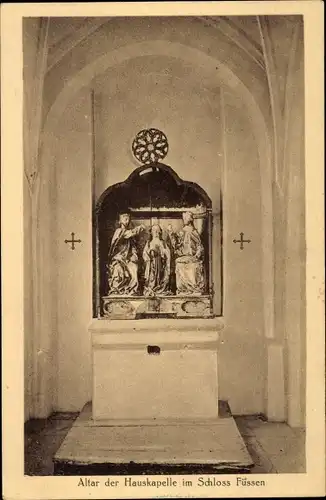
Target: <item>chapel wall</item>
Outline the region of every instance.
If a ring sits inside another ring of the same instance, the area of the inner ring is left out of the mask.
[[[250,414],[264,411],[266,357],[264,327],[262,281],[262,249],[260,164],[258,156],[257,146],[250,123],[250,118],[242,104],[229,92],[224,92],[223,96],[225,120],[224,134],[225,148],[225,162],[222,181],[223,199],[223,257],[224,319],[225,328],[221,333],[222,342],[219,349],[219,384],[220,398],[228,400],[234,414]],[[240,251],[239,244],[233,244],[234,238],[238,239],[240,230],[244,233],[245,239],[251,239],[250,243],[244,244],[244,249]]]
[[[201,81],[202,72],[194,67],[190,69],[183,63],[172,58],[158,56],[137,58],[109,70],[94,81],[95,97],[95,125],[96,151],[95,166],[96,170],[95,189],[96,200],[111,185],[125,180],[140,164],[133,155],[131,145],[136,135],[141,129],[153,127],[163,131],[168,138],[169,150],[163,162],[172,167],[181,179],[196,183],[204,189],[212,201],[213,211],[218,212],[220,208],[220,187],[222,156],[220,104],[220,89],[218,85],[213,89]]]
[[[57,192],[56,215],[56,253],[57,297],[56,301],[57,319],[57,395],[56,409],[67,411],[79,411],[87,401],[91,400],[91,341],[88,330],[88,325],[92,317],[92,230],[91,223],[92,206],[91,197],[91,164],[92,152],[91,148],[90,109],[90,89],[84,89],[70,104],[63,115],[55,132],[59,147],[55,150],[54,167],[56,171],[56,188]],[[71,245],[64,243],[65,239],[71,239],[71,232],[75,233],[75,239],[82,239],[81,243],[76,243],[76,249],[71,251]]]

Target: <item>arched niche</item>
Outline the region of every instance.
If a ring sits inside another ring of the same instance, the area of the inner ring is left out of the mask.
[[[204,190],[197,184],[182,180],[170,166],[160,163],[154,163],[136,168],[125,181],[109,187],[102,193],[96,205],[93,222],[94,226],[94,316],[100,318],[123,319],[165,316],[170,317],[206,317],[212,315],[212,202]],[[183,260],[185,246],[181,245],[186,241],[191,242],[191,257]],[[131,259],[136,266],[126,267],[124,259],[126,253],[135,255]],[[129,225],[124,226],[120,219],[123,213],[129,215]],[[155,247],[156,255],[165,256],[156,260],[151,249]],[[185,233],[192,233],[185,237]],[[157,241],[159,246],[153,244]],[[127,276],[125,282],[123,276]]]

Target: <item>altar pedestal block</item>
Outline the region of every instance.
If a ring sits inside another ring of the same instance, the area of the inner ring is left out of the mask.
[[[106,423],[156,420],[161,421],[169,420],[186,421],[218,419],[218,361],[217,356],[218,330],[223,327],[217,319],[155,319],[140,320],[94,320],[90,327],[92,338],[93,366],[93,407],[92,414],[94,423]]]
[[[218,412],[218,332],[224,325],[217,319],[155,319],[141,320],[94,320],[91,325],[93,360],[93,403],[85,406],[54,458],[54,475],[170,474],[202,474],[249,473],[253,463],[227,404],[221,405]]]

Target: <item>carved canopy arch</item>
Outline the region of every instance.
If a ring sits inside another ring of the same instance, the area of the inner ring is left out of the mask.
[[[118,199],[118,204],[121,210],[124,205],[128,205],[135,194],[134,189],[140,189],[137,192],[138,203],[147,198],[149,194],[152,194],[152,203],[158,203],[160,199],[158,192],[154,193],[154,191],[163,182],[162,192],[164,197],[169,198],[177,203],[182,207],[182,205],[187,206],[187,200],[195,199],[199,200],[208,208],[212,208],[212,202],[210,198],[202,187],[195,183],[181,179],[171,167],[162,163],[154,163],[156,164],[143,165],[135,169],[126,180],[108,187],[99,198],[96,204],[96,213],[98,214],[104,210],[108,203],[112,202],[113,197]],[[174,201],[172,193],[177,193],[181,195],[179,200]],[[168,186],[174,191],[171,192],[166,191]],[[148,188],[144,186],[151,186],[150,193]],[[126,200],[121,196],[127,196]],[[143,196],[142,200],[139,196]]]

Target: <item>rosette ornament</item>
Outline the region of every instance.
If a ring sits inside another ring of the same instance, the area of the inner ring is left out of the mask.
[[[137,160],[143,164],[147,164],[156,163],[159,161],[164,159],[167,154],[168,150],[168,143],[167,138],[164,133],[159,130],[154,128],[142,130],[136,135],[132,145],[132,150],[134,155]]]

